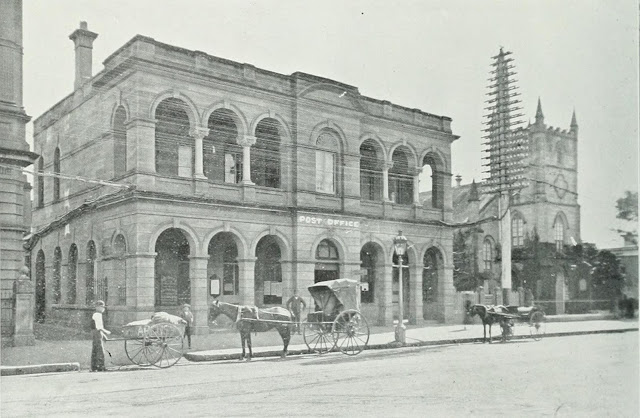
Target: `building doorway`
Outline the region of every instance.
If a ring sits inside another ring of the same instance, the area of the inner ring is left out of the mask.
[[[255,295],[255,302],[257,306],[270,305],[282,305],[282,271],[280,262],[281,256],[281,251],[275,237],[270,235],[262,238],[258,243],[256,248],[255,279],[254,289]]]
[[[155,305],[156,311],[176,311],[179,305],[186,303],[190,303],[191,298],[190,296],[191,290],[189,273],[190,267],[189,261],[190,247],[188,242],[181,230],[175,228],[171,228],[164,231],[157,240],[155,250],[157,254],[155,262]]]
[[[425,253],[423,260],[422,294],[423,308],[423,319],[428,320],[438,320],[442,319],[442,308],[439,302],[439,289],[440,277],[442,269],[442,256],[440,252],[437,248],[431,247]]]

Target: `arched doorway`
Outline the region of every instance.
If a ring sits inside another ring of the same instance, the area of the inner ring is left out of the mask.
[[[442,268],[442,257],[441,253],[437,248],[431,247],[425,253],[423,260],[422,294],[423,308],[423,319],[428,320],[438,320],[442,319],[442,309],[439,302],[439,285]]]
[[[402,289],[403,295],[403,319],[409,319],[410,299],[410,279],[409,258],[407,252],[402,256],[402,260],[401,267],[402,265],[403,283]],[[398,306],[399,300],[399,285],[400,257],[394,252],[392,258],[393,269],[392,286],[392,298],[394,305]],[[398,319],[398,314],[394,312],[394,318]]]
[[[238,247],[232,233],[228,232],[222,232],[215,235],[211,240],[208,247],[209,258],[207,271],[210,289],[209,294],[214,296],[221,295],[223,299],[227,299],[233,302],[239,302],[238,298],[240,289],[239,282]]]
[[[334,243],[327,239],[323,239],[318,245],[316,251],[316,262],[314,272],[314,283],[325,281],[338,279],[340,276],[339,257],[337,249]]]
[[[164,231],[158,238],[155,248],[156,255],[155,266],[155,306],[156,310],[175,311],[180,304],[185,303],[190,303],[190,291],[189,262],[190,246],[183,232],[178,229],[171,228]]]
[[[383,276],[384,261],[383,250],[379,245],[372,242],[363,245],[360,255],[362,273],[361,276],[361,282],[367,285],[361,289],[361,303],[374,303],[376,300],[377,285]]]
[[[255,302],[257,306],[266,305],[282,305],[282,271],[280,262],[281,256],[281,251],[275,236],[264,236],[258,243],[256,248],[255,279],[254,289],[255,293]]]
[[[36,263],[36,289],[35,296],[36,312],[35,310],[36,321],[43,324],[45,320],[46,304],[46,291],[45,268],[45,257],[44,253],[41,249],[37,254]]]

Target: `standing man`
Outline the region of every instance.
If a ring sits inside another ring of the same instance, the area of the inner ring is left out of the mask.
[[[105,303],[101,300],[95,301],[95,312],[92,317],[91,325],[92,335],[91,372],[101,371],[106,371],[103,341],[110,332],[104,328],[102,315],[105,310]]]
[[[287,302],[286,306],[292,313],[294,317],[295,328],[298,334],[300,334],[301,311],[306,308],[306,304],[303,298],[300,297],[297,290],[294,290],[294,294]]]

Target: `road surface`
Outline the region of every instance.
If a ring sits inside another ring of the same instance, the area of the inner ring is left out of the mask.
[[[172,368],[94,373],[90,372],[3,377],[1,381],[2,396],[0,410],[2,417],[25,416],[171,416],[175,417],[196,416],[368,416],[597,416],[638,417],[638,332],[549,338],[538,342],[522,340],[505,343],[460,345],[367,351],[353,358],[337,353],[327,355],[292,356],[287,359],[259,359],[249,362],[189,363],[183,360]]]

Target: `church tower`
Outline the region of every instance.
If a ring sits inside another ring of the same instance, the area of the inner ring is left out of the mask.
[[[578,151],[578,124],[574,110],[568,130],[545,125],[542,103],[539,98],[534,123],[527,127],[529,142],[529,154],[524,176],[529,179],[529,185],[517,195],[512,196],[512,223],[519,227],[522,221],[522,230],[532,234],[534,226],[542,242],[555,243],[559,249],[564,245],[580,242],[580,207],[577,201]]]

